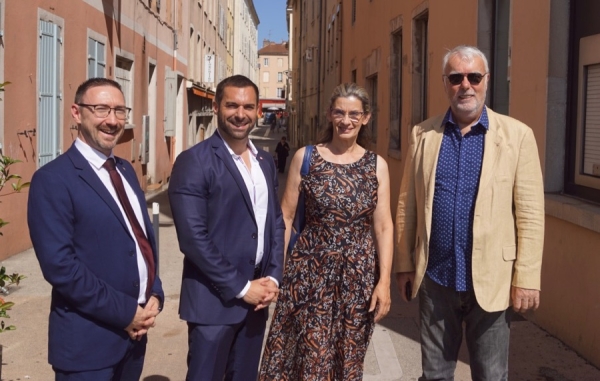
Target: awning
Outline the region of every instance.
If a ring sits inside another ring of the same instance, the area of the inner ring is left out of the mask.
[[[280,102],[282,103],[264,103],[262,104],[262,108],[265,109],[272,107],[280,108],[281,109],[285,109],[286,105],[285,102]]]
[[[209,90],[204,89],[196,86],[195,84],[191,89],[194,95],[199,96],[204,98],[213,99],[214,97],[214,93],[213,93]]]

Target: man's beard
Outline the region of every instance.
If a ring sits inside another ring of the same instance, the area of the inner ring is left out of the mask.
[[[255,123],[252,124],[247,130],[243,131],[238,130],[231,128],[226,119],[223,119],[220,115],[218,118],[218,128],[220,132],[225,134],[230,137],[237,140],[243,140],[247,139],[250,133],[255,127]]]

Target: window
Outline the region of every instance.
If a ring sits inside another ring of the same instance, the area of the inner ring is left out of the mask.
[[[283,60],[282,58],[278,58],[277,61],[278,68],[279,67],[283,67]]]
[[[280,98],[284,98],[284,89],[280,87],[278,87],[277,90],[277,97]]]
[[[37,133],[38,164],[40,168],[61,154],[61,131],[62,105],[61,76],[63,68],[62,57],[63,20],[60,20],[52,15],[44,14],[44,18],[53,19],[55,20],[39,20],[39,42],[37,55],[38,77],[38,117]]]
[[[124,57],[120,56],[116,56],[115,71],[115,78],[116,82],[120,84],[124,95],[126,106],[132,108],[133,104],[133,78],[132,73],[133,65],[133,61]],[[130,117],[128,123],[131,123],[132,115],[130,112]]]
[[[400,30],[392,34],[391,43],[391,57],[390,74],[391,78],[390,95],[390,127],[389,132],[390,136],[388,149],[392,151],[400,151],[401,147],[401,130],[402,108],[402,31]]]
[[[568,94],[567,109],[567,135],[568,139],[566,168],[568,173],[565,182],[565,192],[595,202],[600,202],[600,112],[600,46],[600,25],[597,19],[597,15],[600,10],[600,3],[596,0],[581,0],[572,5],[572,10],[571,20],[577,20],[579,26],[572,31],[569,50],[570,54],[568,79],[571,84]]]
[[[282,72],[278,72],[277,75],[277,82],[283,82],[283,74]]]
[[[105,69],[106,65],[105,58],[105,44],[90,37],[88,40],[88,78],[101,77],[105,77]]]
[[[267,67],[269,66],[269,58],[264,58],[263,63],[264,66]]]
[[[600,114],[597,110],[600,110],[600,34],[583,37],[580,41],[579,64],[579,76],[578,85],[581,90],[578,95],[577,130],[576,154],[577,158],[575,176],[575,183],[595,188],[600,188]]]
[[[426,119],[427,119],[427,86],[428,80],[427,73],[428,61],[427,57],[428,43],[428,10],[417,16],[413,21],[413,45],[414,49],[413,58],[413,84],[412,99],[417,101],[413,102],[412,117],[412,125],[414,125]]]
[[[263,72],[263,82],[269,82],[270,80],[270,73],[268,72]]]

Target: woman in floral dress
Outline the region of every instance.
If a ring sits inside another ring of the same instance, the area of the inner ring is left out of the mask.
[[[364,148],[369,142],[366,132],[371,110],[366,90],[354,84],[343,84],[334,89],[327,114],[328,125],[311,155],[309,174],[301,178],[300,171],[305,149],[299,149],[292,160],[282,206],[286,227],[286,243],[289,239],[300,188],[305,192],[306,226],[286,262],[283,280],[260,369],[259,380],[327,380],[346,381],[362,379],[364,358],[376,322],[388,313],[390,305],[390,276],[393,246],[393,228],[390,209],[389,175],[387,164],[383,158]]]

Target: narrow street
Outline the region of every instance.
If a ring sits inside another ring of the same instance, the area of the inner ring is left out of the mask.
[[[14,287],[7,299],[16,303],[5,323],[17,325],[17,330],[0,333],[0,342],[3,348],[2,356],[2,380],[51,380],[55,377],[47,361],[47,328],[50,299],[50,287],[42,277],[33,250],[27,250],[4,261],[2,265],[12,271],[28,276],[19,287]],[[146,360],[142,381],[184,381],[186,370],[187,336],[187,325],[178,318],[178,309],[182,263],[165,189],[147,196],[149,211],[155,201],[160,204],[160,272],[166,296],[165,307],[158,319],[156,328],[150,331]],[[392,280],[392,308],[388,316],[377,325],[366,357],[364,381],[417,380],[421,372],[420,361],[420,347],[418,341],[418,303],[414,301],[408,304],[401,301]],[[584,381],[600,380],[600,370],[590,365],[572,350],[524,318],[519,317],[512,324],[509,380]],[[273,153],[276,145],[285,132],[271,132],[267,126],[259,126],[252,132],[252,139],[257,146]],[[467,351],[464,344],[456,372],[456,380],[470,380]],[[285,187],[286,173],[280,176],[280,196]]]

